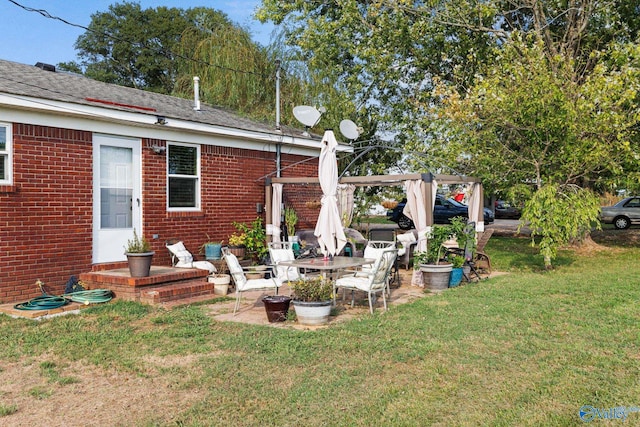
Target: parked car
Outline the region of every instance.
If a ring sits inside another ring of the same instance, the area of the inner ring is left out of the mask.
[[[439,224],[445,224],[450,223],[451,218],[459,216],[468,218],[468,206],[458,202],[451,198],[446,198],[441,195],[437,195],[433,213],[434,217],[434,223]],[[392,221],[397,223],[400,228],[404,230],[414,229],[415,227],[412,220],[405,216],[402,212],[406,204],[406,198],[395,207],[387,212],[387,218]],[[485,224],[491,224],[494,220],[494,214],[490,209],[484,208],[484,220]]]
[[[625,198],[612,206],[602,207],[600,215],[600,221],[607,224],[613,224],[616,229],[627,229],[633,224],[640,224],[640,196],[634,196]]]
[[[521,210],[513,206],[508,202],[502,200],[498,200],[495,204],[495,219],[519,219],[521,215]]]

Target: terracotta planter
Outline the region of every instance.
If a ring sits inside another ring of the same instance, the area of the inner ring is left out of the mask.
[[[286,321],[291,299],[289,296],[275,295],[277,296],[266,296],[262,298],[269,323],[279,322],[283,322]]]
[[[324,301],[319,301],[309,302],[293,300],[293,303],[296,314],[297,320],[300,324],[307,325],[322,325],[328,323],[332,305],[332,300]]]
[[[236,256],[238,259],[242,259],[245,257],[246,249],[244,246],[228,246],[229,252]]]
[[[152,258],[155,252],[151,252],[141,253],[124,253],[127,257],[129,269],[131,277],[148,277],[150,274],[150,269],[152,261]]]
[[[442,264],[421,264],[420,269],[423,274],[423,279],[425,287],[425,290],[438,292],[437,291],[446,290],[449,286],[450,275],[452,270],[452,263],[444,263]]]

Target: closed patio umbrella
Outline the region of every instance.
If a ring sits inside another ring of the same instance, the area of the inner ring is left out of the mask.
[[[319,160],[318,173],[320,185],[323,192],[321,207],[314,234],[317,238],[322,253],[326,256],[331,255],[335,255],[340,252],[345,245],[347,241],[342,224],[338,208],[337,201],[338,169],[336,155],[337,141],[332,130],[326,130],[322,140],[322,146]]]

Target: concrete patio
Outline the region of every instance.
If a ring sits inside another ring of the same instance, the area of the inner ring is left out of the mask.
[[[364,292],[356,292],[354,308],[350,307],[350,294],[343,302],[340,294],[338,298],[336,306],[332,311],[328,325],[318,326],[307,326],[291,321],[269,323],[262,300],[263,296],[273,294],[267,291],[243,292],[240,308],[237,313],[233,315],[233,308],[235,301],[235,293],[230,291],[228,301],[204,305],[207,311],[216,321],[227,321],[283,328],[291,328],[305,330],[311,330],[330,326],[337,323],[352,319],[356,317],[369,315],[368,301]],[[400,269],[400,285],[393,283],[391,289],[391,297],[386,300],[389,307],[410,302],[429,295],[423,289],[410,285],[412,270],[406,270]],[[374,308],[377,313],[384,312],[382,300],[379,296]],[[280,288],[279,295],[291,295],[288,286],[284,285]]]

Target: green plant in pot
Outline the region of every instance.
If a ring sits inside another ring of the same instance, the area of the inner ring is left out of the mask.
[[[295,210],[291,207],[286,207],[284,210],[284,215],[285,223],[287,231],[288,236],[291,242],[291,238],[295,236],[295,227],[298,221],[298,216]]]
[[[333,292],[333,285],[331,281],[320,276],[317,277],[300,279],[290,282],[290,286],[292,291],[293,304],[296,314],[297,321],[302,324],[309,325],[321,325],[327,323],[331,312]]]
[[[447,259],[452,265],[452,269],[449,282],[449,287],[455,287],[459,285],[464,275],[463,270],[463,266],[465,262],[465,258],[463,255],[459,255],[450,253],[447,257]]]
[[[246,250],[245,245],[245,241],[246,235],[243,233],[237,232],[239,233],[234,233],[229,236],[228,241],[228,247],[231,253],[233,253],[237,258],[242,259],[245,257],[245,252]]]
[[[239,233],[244,234],[244,244],[247,254],[252,259],[252,265],[259,265],[268,254],[268,250],[266,242],[266,231],[263,225],[262,218],[258,217],[249,224],[236,222],[233,223]]]
[[[418,268],[422,271],[425,288],[430,291],[438,291],[446,289],[448,287],[450,276],[452,269],[452,264],[446,261],[442,262],[446,250],[443,244],[454,236],[454,228],[450,225],[436,225],[432,227],[427,240],[427,250],[414,253],[414,268]]]
[[[328,301],[332,299],[333,295],[333,285],[331,281],[320,276],[309,278],[302,278],[289,283],[294,301],[312,302],[317,301]]]
[[[135,228],[133,229],[133,238],[128,240],[125,249],[125,254],[127,257],[129,269],[131,277],[146,277],[150,275],[150,269],[152,261],[152,258],[155,252],[151,250],[151,246],[144,236],[139,236]]]
[[[223,241],[213,241],[207,233],[207,241],[201,245],[200,249],[200,253],[204,253],[206,260],[218,260],[222,258],[221,250]]]

